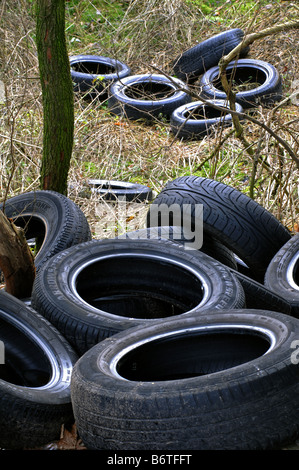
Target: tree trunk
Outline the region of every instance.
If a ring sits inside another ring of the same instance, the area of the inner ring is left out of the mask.
[[[21,298],[31,297],[32,288],[35,277],[35,272],[34,259],[24,234],[23,230],[17,227],[0,210],[0,266],[5,282],[5,290],[16,297]]]
[[[41,168],[41,178],[40,187],[44,190],[53,190],[67,195],[67,180],[73,145],[74,119],[74,107],[73,88],[70,71],[69,59],[67,51],[65,35],[65,0],[36,0],[36,42],[38,55],[40,76],[43,100],[43,110],[44,114],[43,127],[43,152]]]

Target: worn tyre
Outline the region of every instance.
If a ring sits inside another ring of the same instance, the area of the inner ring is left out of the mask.
[[[112,83],[125,77],[131,74],[131,69],[124,63],[118,60],[107,57],[92,55],[76,55],[69,58],[70,62],[71,76],[74,86],[74,92],[89,93],[102,99],[103,100],[107,98],[108,94],[108,90]]]
[[[21,301],[3,291],[0,291],[0,334],[2,350],[0,364],[0,449],[32,448],[43,445],[59,438],[62,424],[69,424],[73,422],[73,417],[70,393],[70,383],[73,366],[78,357],[69,344],[48,321]]]
[[[227,311],[212,310],[199,317],[174,318],[130,329],[100,343],[84,354],[75,365],[71,389],[73,407],[79,434],[89,449],[178,451],[185,450],[257,450],[279,448],[284,444],[297,438],[299,430],[299,375],[297,346],[299,331],[299,320],[276,312],[243,309]]]
[[[152,190],[147,186],[141,184],[128,182],[111,180],[92,179],[88,181],[91,188],[91,192],[95,193],[105,200],[114,201],[120,200],[134,202],[142,202],[152,200],[153,196]]]
[[[277,292],[291,304],[292,310],[292,314],[299,318],[299,234],[296,234],[277,252],[269,264],[265,277],[265,285],[270,289]]]
[[[194,231],[197,223],[196,216],[196,209],[202,206],[203,222],[203,236],[215,237],[237,255],[248,267],[248,275],[258,281],[263,283],[266,270],[275,253],[291,238],[290,232],[270,213],[256,202],[236,189],[218,181],[206,178],[191,176],[178,178],[168,183],[152,203],[147,215],[147,226],[162,225],[161,220],[165,219],[164,209],[171,208],[182,214],[182,223],[184,223],[184,213],[191,213],[192,227]],[[168,211],[168,225],[179,225],[172,222],[172,211]],[[164,217],[159,218],[159,208]]]
[[[169,240],[121,239],[94,240],[69,249],[52,258],[36,276],[32,296],[32,306],[49,320],[60,331],[80,354],[98,342],[121,331],[140,324],[151,324],[158,318],[165,318],[176,316],[200,315],[204,311],[211,308],[227,309],[244,306],[244,293],[238,281],[225,266],[203,253],[192,250],[183,250],[182,246]]]
[[[174,61],[173,68],[174,75],[183,80],[190,83],[194,82],[199,76],[212,67],[217,65],[222,56],[227,54],[242,42],[245,33],[240,28],[235,28],[215,35],[186,50]],[[248,48],[246,48],[241,51],[242,56],[248,54]]]
[[[91,239],[91,234],[88,222],[81,209],[71,200],[65,196],[56,192],[50,191],[35,191],[18,195],[9,199],[4,203],[0,205],[0,209],[3,210],[7,217],[12,218],[15,225],[24,229],[26,238],[36,253],[35,258],[35,264],[37,271],[50,258],[55,254],[73,245],[87,241]]]
[[[140,119],[151,120],[160,116],[168,117],[169,118],[174,109],[186,103],[191,101],[191,97],[187,94],[188,89],[185,83],[178,79],[172,77],[168,78],[163,75],[155,74],[143,74],[126,77],[122,80],[116,82],[111,86],[108,104],[110,111],[114,114],[126,117],[133,120]]]
[[[218,129],[232,125],[232,116],[231,114],[213,106],[229,109],[228,101],[220,100],[209,100],[209,102],[198,101],[189,103],[174,110],[170,119],[170,127],[172,132],[177,138],[188,139],[201,139],[208,135],[213,135]],[[236,104],[236,111],[242,114],[243,110],[241,105]]]
[[[259,105],[268,106],[282,99],[282,83],[280,74],[274,66],[264,61],[252,59],[239,59],[228,64],[226,71],[228,80],[232,85],[237,87],[236,100],[244,109],[254,107]],[[201,93],[203,97],[209,99],[224,100],[227,98],[220,81],[219,76],[219,67],[215,66],[205,72],[200,80]],[[245,88],[244,92],[241,88]]]

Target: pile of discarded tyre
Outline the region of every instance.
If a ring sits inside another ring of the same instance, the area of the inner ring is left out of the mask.
[[[224,127],[232,125],[232,117],[229,104],[219,78],[219,60],[242,42],[245,33],[240,29],[236,28],[218,34],[207,39],[188,49],[175,59],[171,65],[171,75],[160,73],[133,74],[128,65],[116,59],[93,55],[76,55],[70,57],[70,68],[75,91],[88,97],[108,102],[108,109],[112,114],[132,120],[141,119],[151,121],[161,117],[170,122],[170,130],[178,139],[201,139],[207,135],[212,135],[219,126]],[[236,112],[242,113],[249,108],[253,108],[259,105],[268,106],[282,98],[282,82],[280,74],[272,64],[261,60],[246,57],[250,48],[246,47],[241,50],[238,59],[229,63],[226,70],[227,77],[236,93]]]
[[[143,450],[264,449],[281,448],[299,437],[299,235],[294,235],[263,207],[235,188],[210,179],[188,176],[170,181],[149,206],[146,228],[124,234],[113,239],[92,239],[88,223],[80,208],[66,196],[50,191],[29,192],[8,199],[2,209],[25,233],[29,244],[38,241],[39,250],[35,256],[36,275],[31,298],[19,299],[0,289],[0,336],[2,351],[0,370],[0,449],[34,449],[59,439],[61,427],[75,425],[86,449],[107,450]],[[163,221],[168,212],[168,225]],[[182,216],[179,224],[178,210]]]

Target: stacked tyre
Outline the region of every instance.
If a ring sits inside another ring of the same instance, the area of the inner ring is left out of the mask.
[[[91,239],[91,234],[89,225],[85,216],[81,209],[72,201],[67,197],[59,193],[52,191],[31,191],[33,192],[24,193],[9,199],[0,205],[0,210],[2,210],[8,218],[12,219],[13,223],[24,230],[25,236],[32,249],[35,254],[35,264],[36,270],[39,270],[44,263],[54,255],[69,247]]]
[[[33,306],[59,330],[80,356],[73,370],[71,396],[78,432],[89,449],[142,450],[265,449],[280,448],[299,434],[298,365],[297,349],[299,342],[298,295],[298,245],[296,239],[272,214],[243,194],[231,187],[207,178],[183,177],[169,183],[156,198],[148,212],[147,229],[129,233],[114,240],[94,240],[69,248],[48,261],[37,276],[32,300]],[[226,96],[218,80],[218,61],[242,42],[245,34],[239,29],[233,29],[208,39],[181,54],[173,63],[172,76],[152,74],[126,76],[113,82],[109,89],[108,107],[113,114],[130,119],[168,119],[175,137],[198,139],[211,134],[219,127],[233,124]],[[248,81],[257,84],[249,90],[236,92],[236,111],[242,117],[243,110],[257,105],[268,106],[281,98],[281,78],[273,66],[263,61],[245,58],[249,48],[244,48],[235,62],[227,67],[228,78],[241,90]],[[201,101],[192,101],[190,84],[201,89]],[[204,237],[198,240],[198,223]],[[189,224],[187,230],[183,223],[186,213]]]
[[[136,285],[142,286],[142,280],[147,269],[154,275],[146,278],[147,294],[151,288],[155,301],[168,280],[168,298],[186,293],[186,299],[196,297],[196,286],[184,271],[192,266],[192,272],[200,279],[202,296],[196,306],[189,305],[189,312],[178,310],[173,314],[136,324],[136,319],[130,326],[93,346],[81,356],[74,368],[72,384],[72,402],[79,432],[87,447],[93,449],[144,450],[263,449],[280,448],[299,434],[298,403],[298,345],[299,321],[295,314],[298,303],[298,238],[293,236],[270,214],[255,202],[231,187],[203,178],[185,177],[171,182],[159,194],[149,210],[148,229],[129,233],[112,242],[111,250],[104,249],[107,259],[120,257],[121,249],[126,257],[130,244],[135,257],[144,257],[143,268],[137,263],[126,272],[131,282],[134,271]],[[192,222],[187,231],[183,226],[150,226],[151,212],[156,205],[182,210],[188,206]],[[280,262],[288,245],[291,245],[286,278],[294,285],[297,296],[286,297],[282,289],[271,289],[264,279],[273,268],[271,264]],[[79,279],[85,269],[91,269],[91,244],[87,244],[89,254],[80,268],[77,261],[77,282],[70,281],[70,285],[79,287],[82,282],[90,287],[81,291],[88,300],[87,290],[96,291],[90,281],[101,273],[101,254],[97,250],[92,258],[99,264]],[[203,246],[190,249],[196,226],[196,204],[203,204]],[[149,247],[154,248],[153,254],[160,262],[152,272],[149,267]],[[210,291],[216,303],[215,308],[209,301],[201,303],[212,284],[212,278],[216,281]],[[125,273],[118,262],[115,283],[125,282]],[[220,277],[213,272],[212,266],[220,268]],[[144,311],[139,304],[134,312]],[[172,273],[179,266],[178,276]],[[108,301],[116,301],[112,294]],[[149,310],[154,311],[152,303]]]
[[[127,65],[119,60],[108,57],[91,55],[78,55],[69,57],[70,65],[70,71],[75,93],[83,93],[86,97],[95,99],[96,98],[102,101],[107,100],[109,89],[112,83],[125,77],[131,74],[131,70]]]
[[[290,316],[264,310],[211,310],[200,316],[158,321],[154,324],[132,328],[98,344],[79,359],[74,368],[72,383],[72,401],[79,433],[89,449],[182,451],[205,450],[244,450],[280,448],[298,435],[298,362],[295,349],[298,345],[298,320]]]
[[[0,448],[8,450],[13,449],[33,449],[59,439],[61,431],[61,427],[70,425],[74,421],[70,390],[72,370],[78,358],[73,349],[53,325],[22,301],[1,290],[0,295],[0,332],[1,336],[0,353]]]
[[[296,395],[298,391],[298,343],[299,322],[291,299],[285,296],[280,288],[271,289],[263,281],[266,272],[271,271],[271,265],[282,258],[275,254],[294,244],[287,276],[297,283],[298,246],[294,237],[270,214],[255,202],[231,187],[204,178],[184,177],[169,183],[156,198],[148,213],[148,229],[130,233],[113,242],[119,250],[134,241],[132,245],[145,255],[148,246],[155,247],[161,266],[146,283],[156,294],[159,290],[168,254],[182,266],[192,263],[201,277],[201,291],[215,277],[214,293],[217,299],[217,283],[222,293],[221,298],[228,294],[225,305],[199,304],[187,312],[177,312],[174,316],[143,321],[98,343],[85,352],[75,365],[72,384],[72,401],[79,431],[88,448],[127,450],[261,449],[280,448],[298,435],[298,404]],[[189,232],[182,227],[150,226],[151,213],[156,205],[182,210],[188,206],[192,221]],[[187,298],[195,296],[196,288],[190,279],[183,281],[183,270],[177,277],[171,276],[173,269],[164,271],[173,288],[172,295],[186,292]],[[196,226],[196,204],[203,204],[203,247],[190,250]],[[208,266],[222,266],[220,277],[203,271]],[[237,268],[228,253],[236,254]],[[241,307],[229,307],[234,298]],[[138,281],[142,285],[140,266],[135,270],[141,277]],[[233,284],[227,275],[229,271],[234,278]],[[221,283],[229,279],[230,287]],[[91,266],[87,258],[83,265]],[[96,271],[92,270],[88,277],[94,276]]]
[[[55,325],[80,355],[104,339],[135,326],[155,323],[157,319],[194,315],[200,316],[204,312],[212,308],[224,309],[244,307],[244,294],[240,283],[226,266],[202,252],[194,253],[183,250],[181,245],[165,239],[125,239],[94,240],[71,248],[53,257],[39,273],[36,279],[32,300],[33,307]]]
[[[68,342],[52,324],[30,307],[30,299],[19,300],[1,289],[0,296],[0,448],[8,449],[31,448],[59,439],[62,426],[74,422],[70,391],[71,376],[73,367],[78,358],[77,354]],[[91,239],[91,233],[87,220],[79,207],[67,197],[53,191],[35,191],[18,195],[6,201],[1,207],[6,216],[10,218],[14,224],[24,230],[25,236],[35,255],[35,266],[37,274],[44,264],[56,254],[70,247]]]
[[[75,92],[83,93],[88,97],[107,100],[109,109],[112,114],[132,120],[141,120],[151,121],[162,118],[170,122],[170,131],[179,139],[201,139],[206,136],[213,135],[218,128],[232,125],[233,120],[226,94],[219,78],[219,60],[238,46],[242,48],[235,60],[227,65],[226,72],[227,79],[236,96],[236,108],[239,118],[243,118],[243,110],[261,105],[268,107],[282,98],[282,83],[281,76],[273,65],[261,60],[245,58],[250,48],[242,46],[245,34],[241,29],[235,28],[220,33],[202,41],[181,53],[172,63],[170,75],[162,73],[132,74],[129,66],[118,60],[107,57],[88,55],[70,56],[71,74]],[[197,101],[193,100],[190,84],[197,93]]]
[[[233,188],[205,178],[185,177],[169,182],[149,208],[147,229],[127,233],[116,239],[91,240],[84,221],[85,241],[78,237],[43,261],[37,272],[30,306],[2,291],[0,297],[1,344],[5,345],[5,360],[1,366],[1,446],[5,448],[24,448],[41,445],[58,438],[61,424],[75,423],[85,446],[90,449],[141,450],[262,449],[280,448],[297,437],[299,432],[298,399],[299,326],[298,311],[298,237],[290,234],[277,219],[256,203]],[[182,224],[162,225],[163,217],[152,217],[152,212],[161,207],[181,216]],[[35,195],[35,209],[46,205],[46,196],[52,201],[53,193],[40,192]],[[194,241],[199,218],[204,236]],[[46,234],[51,233],[54,220],[48,219]],[[40,223],[28,227],[30,238]],[[16,222],[21,216],[13,212]]]
[[[290,303],[293,315],[299,318],[299,238],[299,234],[295,234],[289,241],[284,244],[271,261],[267,269],[265,279],[265,285],[270,289],[277,292],[280,292],[283,297]]]

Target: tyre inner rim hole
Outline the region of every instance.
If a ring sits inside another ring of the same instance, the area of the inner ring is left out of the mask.
[[[167,317],[184,313],[196,307],[203,300],[205,289],[201,280],[185,268],[172,263],[149,258],[124,256],[112,258],[95,262],[84,268],[78,275],[76,279],[76,289],[77,293],[83,301],[95,308],[108,313],[124,317],[150,319]]]
[[[211,106],[199,106],[197,107],[190,110],[186,110],[183,116],[187,119],[201,120],[212,119],[218,118],[222,116],[224,112],[215,108]]]
[[[138,100],[151,101],[166,99],[172,96],[176,92],[170,85],[161,83],[151,82],[144,82],[142,83],[135,83],[125,88],[125,92],[126,96],[132,99]]]
[[[0,364],[0,379],[19,386],[30,387],[41,387],[47,384],[50,380],[52,376],[52,370],[51,365],[45,354],[39,346],[32,340],[18,329],[0,317],[0,338],[4,345],[5,357],[4,364]]]
[[[116,67],[112,66],[108,64],[89,61],[83,61],[85,62],[80,62],[72,64],[71,67],[73,71],[86,74],[98,75],[102,75],[115,74],[116,72]]]
[[[164,337],[148,342],[133,349],[119,359],[114,372],[124,379],[132,381],[143,381],[147,382],[177,380],[213,374],[243,364],[261,357],[269,350],[270,344],[269,338],[260,334],[252,334],[247,332],[233,331],[227,332],[222,331],[213,333],[189,333],[168,337]]]
[[[266,75],[263,71],[254,69],[249,67],[243,67],[237,68],[227,69],[227,79],[229,84],[231,84],[232,90],[234,92],[243,92],[251,90],[256,88],[262,85],[266,80]],[[223,92],[224,91],[220,78],[215,78],[212,82],[214,87]]]
[[[13,221],[15,225],[23,229],[24,231],[27,242],[34,255],[37,255],[45,239],[46,231],[45,225],[42,219],[33,215],[21,215],[16,218]]]

